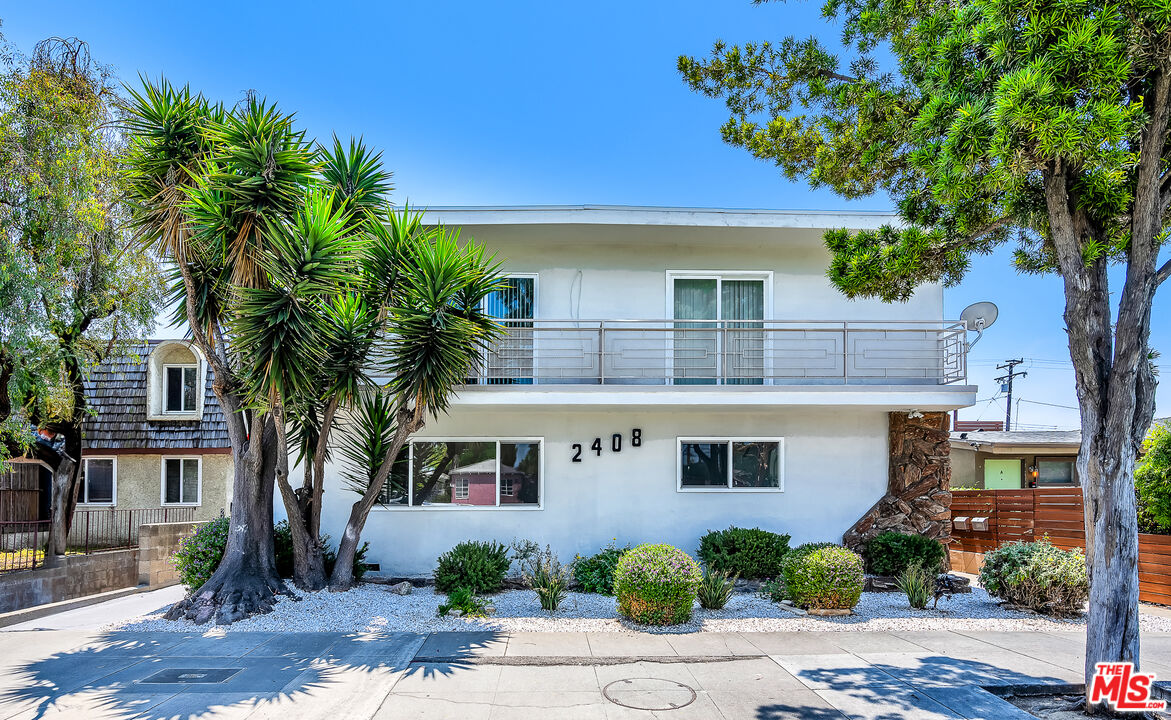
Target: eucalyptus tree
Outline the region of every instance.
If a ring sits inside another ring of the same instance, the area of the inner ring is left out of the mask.
[[[77,501],[84,423],[90,414],[84,390],[89,370],[113,352],[123,351],[128,342],[142,338],[151,329],[165,292],[157,256],[137,250],[123,209],[120,164],[126,141],[114,123],[121,98],[108,68],[92,59],[87,44],[75,38],[51,38],[38,44],[30,58],[6,47],[0,82],[0,438],[0,458],[29,450],[30,424],[53,431],[64,439],[62,452],[38,452],[54,469],[52,504],[55,529],[49,554],[61,554]]]
[[[1171,4],[1146,0],[924,0],[826,0],[822,15],[840,22],[842,51],[837,54],[814,37],[730,46],[718,42],[709,58],[679,57],[678,68],[693,90],[726,100],[731,116],[721,130],[725,141],[775,163],[787,175],[853,198],[884,191],[895,201],[905,224],[852,234],[838,229],[824,235],[832,257],[828,277],[848,296],[905,301],[922,282],[958,283],[975,255],[1013,241],[1018,271],[1059,274],[1064,284],[1065,317],[1081,415],[1081,446],[1076,466],[1084,489],[1087,548],[1091,584],[1085,665],[1087,681],[1098,661],[1139,661],[1137,538],[1133,468],[1154,407],[1155,377],[1149,360],[1152,302],[1157,288],[1171,276],[1171,262],[1158,257],[1167,239],[1171,189]],[[1110,266],[1121,265],[1122,286],[1110,288]]]

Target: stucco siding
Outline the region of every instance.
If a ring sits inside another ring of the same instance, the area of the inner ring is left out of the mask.
[[[104,455],[99,451],[85,453],[85,458],[116,457],[116,502],[113,507],[118,510],[162,507],[162,457],[201,457],[201,485],[200,502],[195,506],[194,521],[209,520],[227,512],[229,490],[232,479],[232,460],[229,454],[205,454],[176,452],[172,455],[146,454],[130,454]],[[109,505],[91,505],[79,504],[78,509],[107,509]]]
[[[884,411],[793,408],[748,412],[731,410],[572,410],[568,412],[521,410],[494,411],[468,408],[438,420],[416,437],[543,438],[541,508],[375,508],[366,524],[362,539],[370,542],[369,560],[380,563],[385,574],[429,575],[438,555],[465,539],[508,541],[525,537],[550,546],[564,559],[595,551],[614,538],[619,543],[668,542],[693,553],[703,532],[733,525],[756,526],[793,535],[793,544],[817,540],[839,541],[843,532],[883,495],[887,482],[887,418]],[[678,492],[677,487],[677,437],[784,437],[783,492]],[[329,464],[322,529],[339,538],[355,494],[346,487],[336,462]],[[621,452],[610,451],[610,436],[621,432],[625,440]],[[642,430],[642,447],[632,447],[629,440],[633,427]],[[605,448],[600,457],[588,449],[594,438],[601,437]],[[573,443],[584,444],[581,463],[572,463]]]

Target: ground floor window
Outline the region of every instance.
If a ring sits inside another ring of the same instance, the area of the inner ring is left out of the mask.
[[[541,501],[541,439],[421,439],[412,441],[397,460],[380,497],[382,504],[391,506],[432,507],[488,507],[539,506]]]
[[[84,458],[83,475],[80,501],[84,504],[114,504],[116,496],[116,458]]]
[[[1036,477],[1039,484],[1073,484],[1075,480],[1075,458],[1037,458],[1036,469]]]
[[[678,490],[683,491],[780,491],[783,487],[782,466],[783,438],[678,438]]]
[[[163,458],[162,483],[162,501],[163,505],[172,504],[198,505],[200,501],[201,469],[200,457],[184,457],[182,458]]]

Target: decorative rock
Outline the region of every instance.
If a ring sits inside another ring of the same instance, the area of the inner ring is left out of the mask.
[[[781,601],[781,604],[786,606],[793,607],[794,607],[794,605],[793,601],[786,599]]]
[[[413,586],[410,582],[402,581],[387,588],[389,592],[402,596],[409,595],[413,590]]]
[[[484,611],[486,615],[491,616],[495,615],[496,611],[495,605],[489,604],[485,606]]]
[[[796,607],[789,601],[783,601],[777,605],[778,608],[794,615],[800,616],[804,616],[808,614],[806,610]]]
[[[463,616],[464,614],[463,610],[457,609],[453,609],[448,612],[449,616],[458,618]]]
[[[844,616],[848,616],[853,614],[852,609],[810,609],[805,611],[808,615],[817,616],[833,617]]]
[[[947,543],[950,537],[951,518],[949,413],[943,412],[924,412],[913,418],[908,412],[891,412],[889,416],[889,467],[887,493],[843,535],[843,544],[858,551],[872,538],[885,531],[924,535]]]

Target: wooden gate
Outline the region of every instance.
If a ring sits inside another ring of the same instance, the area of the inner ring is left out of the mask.
[[[0,522],[27,522],[40,520],[40,477],[41,467],[38,463],[9,462],[9,470],[0,473]]]

